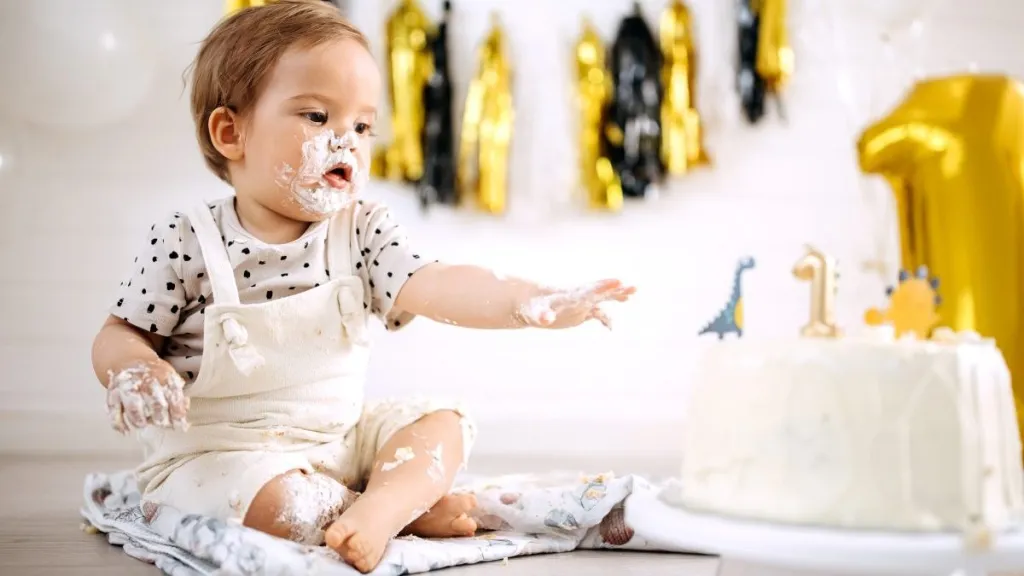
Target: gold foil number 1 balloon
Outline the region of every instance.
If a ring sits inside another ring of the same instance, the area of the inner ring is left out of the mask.
[[[807,253],[794,265],[793,274],[797,279],[810,282],[811,290],[810,322],[802,328],[802,335],[812,337],[835,337],[841,334],[835,323],[835,301],[837,285],[837,273],[835,260],[815,248],[806,246]]]
[[[1011,78],[993,75],[965,75],[931,79],[918,83],[889,115],[866,129],[857,143],[862,171],[885,176],[896,194],[903,268],[914,270],[922,266],[942,280],[944,300],[939,310],[941,323],[957,331],[970,330],[995,339],[1010,368],[1019,419],[1024,419],[1024,85]]]

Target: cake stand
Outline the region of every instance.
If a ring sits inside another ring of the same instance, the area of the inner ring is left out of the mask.
[[[1024,531],[1018,530],[996,533],[972,546],[960,533],[919,534],[836,530],[739,520],[687,511],[678,505],[678,485],[669,485],[660,494],[655,491],[639,491],[633,494],[625,508],[625,520],[637,534],[658,548],[716,555],[723,560],[722,566],[746,566],[740,571],[746,576],[766,574],[925,576],[981,576],[1024,572]]]

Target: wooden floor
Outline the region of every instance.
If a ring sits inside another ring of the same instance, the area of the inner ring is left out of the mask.
[[[126,556],[120,548],[109,545],[103,536],[83,533],[78,512],[82,499],[82,486],[85,473],[96,471],[113,471],[130,467],[136,462],[123,456],[0,456],[0,576],[36,575],[43,576],[67,575],[84,576],[116,574],[126,576],[159,574],[154,567]],[[713,558],[680,555],[613,552],[579,552],[575,553],[510,559],[509,564],[493,563],[445,570],[441,573],[462,576],[541,576],[569,574],[668,576],[714,576],[719,562]],[[533,466],[517,463],[513,467],[522,471],[537,471],[547,464],[533,462]],[[501,468],[509,467],[507,460]]]

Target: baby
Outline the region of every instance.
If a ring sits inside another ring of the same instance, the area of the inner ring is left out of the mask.
[[[114,428],[123,433],[136,430],[146,452],[137,473],[144,500],[222,519],[305,544],[327,544],[362,573],[373,570],[391,538],[403,532],[429,538],[471,535],[476,531],[472,495],[449,493],[475,439],[475,429],[457,404],[430,399],[364,403],[364,384],[369,354],[368,319],[375,315],[391,330],[399,330],[417,316],[468,328],[568,328],[592,320],[608,325],[600,303],[626,300],[634,290],[613,279],[570,291],[554,290],[472,266],[444,264],[421,255],[382,205],[359,198],[367,176],[382,79],[364,37],[327,2],[284,0],[238,12],[221,22],[204,41],[192,66],[191,106],[200,147],[209,169],[233,187],[235,195],[173,214],[154,225],[93,346],[94,371],[107,389],[107,405]]]

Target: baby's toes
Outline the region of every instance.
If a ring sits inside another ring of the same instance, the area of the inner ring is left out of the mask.
[[[342,547],[355,533],[354,527],[350,526],[345,522],[341,520],[335,520],[325,533],[325,544],[329,547],[340,553]]]
[[[379,562],[383,554],[383,547],[378,546],[363,534],[359,533],[355,533],[350,537],[340,547],[337,551],[343,560],[361,572],[366,573],[370,572]]]
[[[452,520],[451,525],[452,533],[457,536],[471,536],[475,534],[478,528],[477,522],[472,518],[465,514],[462,514]]]
[[[452,498],[452,506],[459,511],[457,512],[467,514],[475,509],[478,504],[476,496],[472,494],[452,494],[447,497]]]
[[[448,494],[441,498],[430,510],[408,526],[406,532],[425,538],[438,538],[473,535],[477,531],[478,523],[469,515],[477,506],[477,500],[474,494]]]
[[[368,537],[343,521],[339,520],[334,522],[326,532],[326,544],[337,552],[343,561],[364,573],[369,572],[380,562],[386,542],[381,545],[375,543]]]
[[[449,518],[454,518],[463,514],[467,514],[477,507],[477,502],[476,496],[472,494],[447,494],[440,499],[431,509],[429,512],[432,516],[441,516]]]

